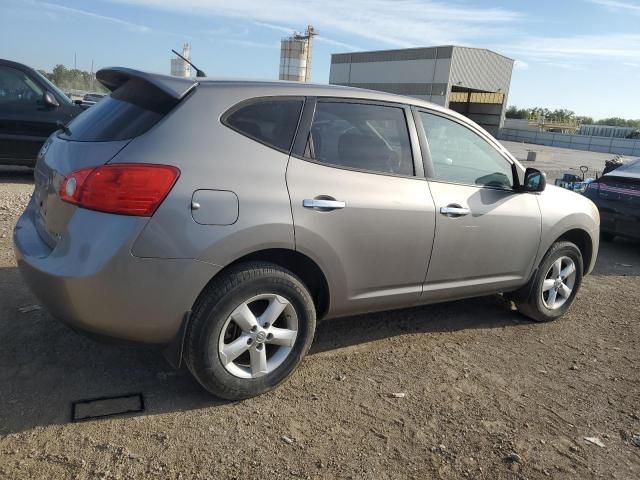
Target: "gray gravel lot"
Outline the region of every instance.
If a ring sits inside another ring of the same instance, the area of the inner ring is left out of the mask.
[[[37,304],[18,274],[11,245],[11,231],[32,190],[31,172],[5,168],[0,173],[0,478],[74,478],[78,479],[179,478],[486,478],[640,478],[640,450],[633,437],[640,434],[640,244],[623,241],[603,244],[595,273],[587,278],[574,306],[564,318],[551,324],[532,324],[496,296],[324,322],[319,326],[312,353],[285,386],[261,397],[237,403],[220,402],[206,395],[185,370],[173,371],[155,349],[96,343],[65,328],[41,309],[23,313],[18,309]],[[148,407],[143,414],[70,424],[70,404],[74,400],[142,391]],[[604,447],[585,441],[585,437],[600,439]]]
[[[545,171],[551,183],[557,178],[561,177],[564,172],[573,173],[577,175],[581,175],[579,167],[584,165],[590,169],[585,176],[590,176],[595,178],[596,172],[600,174],[604,168],[605,161],[613,158],[614,154],[592,152],[529,144],[518,142],[500,141],[526,168],[530,166]],[[531,162],[526,161],[529,149],[541,153],[542,159]],[[627,160],[631,157],[622,157],[623,161]]]

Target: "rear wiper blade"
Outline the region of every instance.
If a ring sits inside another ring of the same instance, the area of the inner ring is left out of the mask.
[[[68,136],[72,136],[72,132],[71,131],[67,126],[66,124],[58,120],[57,122],[56,120],[56,126],[61,130]]]

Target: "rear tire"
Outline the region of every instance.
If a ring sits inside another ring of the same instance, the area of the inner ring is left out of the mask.
[[[300,279],[288,270],[266,262],[253,262],[238,265],[214,280],[202,293],[194,306],[185,341],[186,364],[193,375],[206,390],[218,397],[230,400],[240,400],[259,395],[277,387],[291,375],[308,351],[315,333],[316,313],[311,295]]]
[[[535,321],[540,322],[552,321],[562,316],[569,308],[573,302],[582,282],[583,270],[583,262],[581,253],[578,247],[570,242],[558,242],[553,244],[542,260],[534,276],[523,290],[530,292],[526,299],[515,301],[517,308],[521,313]]]

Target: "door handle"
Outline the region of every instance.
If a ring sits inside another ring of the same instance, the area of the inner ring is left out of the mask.
[[[303,207],[308,208],[315,209],[323,211],[328,211],[345,208],[346,204],[345,202],[332,199],[303,199]]]
[[[467,215],[471,213],[470,209],[461,206],[457,204],[451,204],[447,206],[440,208],[440,214],[454,218]]]

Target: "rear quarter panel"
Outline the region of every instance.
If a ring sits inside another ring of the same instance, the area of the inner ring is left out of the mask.
[[[176,165],[182,171],[175,186],[151,219],[133,246],[132,253],[137,257],[190,258],[223,266],[248,253],[267,248],[294,248],[293,224],[285,176],[288,155],[254,141],[221,124],[220,116],[232,106],[246,98],[264,95],[264,90],[257,91],[219,86],[201,86],[194,91],[191,96],[152,130],[134,140],[112,162],[134,162]],[[237,221],[230,225],[202,225],[193,220],[190,207],[194,191],[201,189],[220,190],[234,193],[238,199]]]

